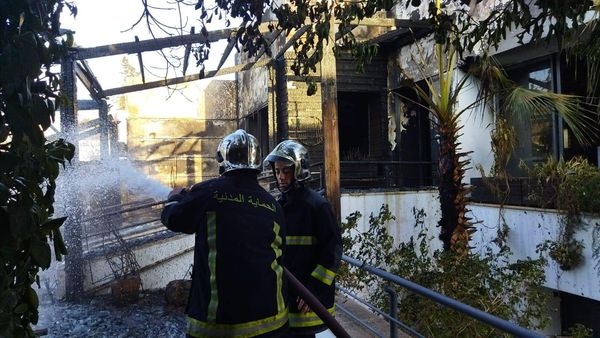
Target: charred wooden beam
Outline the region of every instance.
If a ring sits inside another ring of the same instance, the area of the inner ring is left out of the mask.
[[[141,52],[138,52],[137,54],[140,71],[141,76],[142,80],[142,83],[145,83],[145,75],[143,61]],[[135,42],[137,43],[141,42],[140,41],[138,36],[135,36]]]
[[[237,42],[237,40],[235,36],[234,36],[232,37],[231,37],[227,46],[224,51],[219,63],[217,67],[217,70],[220,70],[223,65],[233,49]]]
[[[276,56],[275,55],[274,59],[278,59],[279,57],[283,56],[286,51],[307,31],[310,26],[308,25],[304,25],[294,33],[294,35],[290,38],[288,40],[280,50]]]
[[[78,108],[78,110],[95,110],[100,109],[100,104],[95,100],[78,100],[77,104]]]
[[[208,37],[201,34],[192,34],[145,40],[137,42],[121,43],[88,48],[79,48],[75,50],[74,57],[79,60],[103,57],[124,54],[129,54],[160,50],[164,48],[175,47],[188,44],[199,43],[213,42],[230,37],[234,30],[230,29],[209,31]]]
[[[138,84],[105,90],[102,92],[107,96],[111,96],[160,87],[172,85],[205,79],[217,76],[239,72],[255,68],[268,66],[284,54],[286,50],[290,48],[296,40],[300,38],[309,27],[310,26],[304,26],[297,31],[279,51],[273,59],[262,59],[230,67],[210,71],[204,74],[201,73],[192,75],[187,75],[180,77],[159,80],[142,84]]]
[[[92,72],[85,60],[74,61],[74,67],[77,77],[84,85],[94,100],[98,101],[105,97],[103,90],[100,84]]]
[[[426,20],[395,19],[393,18],[364,18],[360,20],[351,20],[350,25],[361,26],[385,27],[414,28],[428,28],[432,25]],[[336,19],[336,25],[342,22]]]
[[[340,185],[339,125],[338,120],[337,91],[336,72],[336,59],[332,48],[324,48],[323,55],[321,62],[321,100],[323,126],[324,144],[325,189],[327,198],[331,204],[335,217],[339,224],[341,218]],[[328,40],[331,45],[335,40],[335,25],[334,20],[331,20]]]

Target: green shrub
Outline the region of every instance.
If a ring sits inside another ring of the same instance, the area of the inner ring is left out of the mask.
[[[376,216],[371,214],[368,228],[364,233],[357,230],[358,219],[363,215],[356,212],[347,217],[343,224],[345,253],[366,263],[386,270],[394,274],[469,305],[532,330],[544,328],[550,320],[546,313],[547,295],[542,289],[545,276],[543,269],[546,263],[543,258],[513,261],[508,247],[498,241],[499,245],[487,249],[480,253],[472,253],[461,258],[450,251],[433,250],[430,244],[434,239],[426,234],[424,220],[425,213],[421,210],[414,210],[416,225],[420,230],[416,238],[412,237],[407,241],[394,245],[394,240],[387,229],[389,222],[395,219],[387,205],[383,205]],[[496,337],[506,335],[485,324],[398,286],[394,285],[399,297],[399,320],[414,328],[427,337]],[[368,301],[382,309],[389,311],[388,294],[382,289],[386,283],[377,277],[369,275],[357,268],[344,265],[339,284],[358,293],[366,294]]]
[[[595,214],[600,214],[600,170],[581,157],[574,157],[568,161],[558,160],[551,157],[544,162],[536,164],[530,169],[522,163],[521,166],[533,180],[533,187],[528,198],[543,207],[552,207],[557,209],[560,215],[561,228],[557,239],[547,240],[537,248],[543,251],[547,250],[550,257],[558,263],[561,269],[568,270],[576,267],[583,262],[583,243],[574,238],[575,233],[587,226],[581,217],[583,212]],[[594,252],[598,252],[598,248],[594,248]]]

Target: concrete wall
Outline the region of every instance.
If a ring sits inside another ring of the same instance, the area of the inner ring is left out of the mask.
[[[237,122],[233,120],[183,119],[129,118],[127,140],[129,158],[148,176],[158,180],[169,187],[182,186],[189,186],[205,179],[218,176],[218,164],[215,159],[216,148],[223,136],[233,132],[237,127]]]
[[[363,215],[359,223],[359,231],[366,231],[370,213],[377,215],[382,205],[387,203],[391,213],[396,216],[396,220],[389,223],[388,229],[397,241],[404,241],[417,234],[422,229],[414,227],[415,219],[412,212],[413,208],[422,209],[427,213],[422,226],[427,227],[428,237],[437,238],[440,229],[436,226],[440,215],[437,191],[431,191],[364,193],[342,194],[342,219],[355,211],[360,211]],[[598,271],[595,267],[599,261],[592,256],[592,248],[596,235],[594,228],[599,229],[600,219],[586,216],[582,219],[588,225],[586,229],[577,232],[575,238],[582,241],[585,247],[583,251],[584,261],[582,265],[569,271],[562,271],[550,257],[545,269],[547,290],[550,300],[547,310],[550,317],[550,324],[541,333],[547,336],[556,336],[562,334],[561,295],[555,291],[560,291],[600,301],[600,280]],[[509,228],[508,243],[513,253],[513,260],[537,257],[536,246],[547,239],[556,239],[559,232],[559,215],[553,210],[517,207],[505,207],[503,217]],[[480,221],[472,242],[475,251],[483,252],[485,248],[496,245],[491,242],[496,236],[499,224],[499,208],[495,205],[473,204],[469,206],[474,222]],[[430,244],[432,249],[441,249],[441,241],[434,239]]]
[[[269,69],[265,67],[255,68],[242,72],[236,73],[236,80],[238,84],[237,93],[238,97],[237,106],[240,118],[256,111],[267,105],[269,82]],[[240,63],[249,62],[249,60],[241,58],[240,54],[236,54],[239,59],[237,62]]]

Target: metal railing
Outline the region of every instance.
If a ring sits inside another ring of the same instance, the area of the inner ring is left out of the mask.
[[[427,161],[392,161],[370,160],[357,160],[349,161],[340,161],[340,188],[353,190],[360,189],[413,189],[433,186],[437,184],[437,162]],[[313,171],[323,172],[323,162],[318,162],[311,166]]]
[[[518,337],[530,337],[541,338],[546,336],[539,333],[532,331],[473,307],[441,294],[398,276],[385,271],[376,267],[368,265],[361,261],[347,255],[343,255],[342,260],[347,263],[377,276],[390,283],[393,283],[447,307],[460,312],[470,317],[495,328]],[[390,326],[390,337],[394,338],[397,337],[397,329],[400,328],[406,333],[414,337],[423,337],[422,335],[403,323],[397,320],[397,309],[398,311],[397,297],[394,291],[388,287],[384,290],[390,295],[390,311],[387,313],[364,301],[344,288],[338,287],[338,290],[352,297],[376,312],[388,321]],[[376,333],[377,331],[371,327],[366,328]],[[361,326],[369,325],[362,321]]]
[[[521,327],[505,320],[433,291],[413,282],[387,272],[379,268],[368,265],[361,261],[343,254],[342,260],[348,264],[354,266],[379,277],[389,283],[393,283],[447,307],[451,308],[488,325],[518,337],[543,337],[545,336]],[[399,329],[413,337],[423,337],[420,333],[397,319],[398,304],[396,292],[389,285],[384,287],[390,298],[390,311],[386,312],[370,304],[359,296],[340,286],[336,286],[338,290],[375,312],[389,323],[390,337],[397,338]],[[138,218],[142,215],[154,214],[161,208],[165,201],[152,202],[111,209],[103,209],[101,214],[82,220],[88,222],[104,220],[108,217],[119,216],[131,213],[134,218]],[[365,321],[354,315],[342,305],[336,304],[339,309],[359,324],[372,332],[379,337],[383,337],[380,332],[373,328]],[[125,221],[114,229],[118,231],[127,228]],[[150,217],[145,224],[147,226],[154,223],[155,219]],[[148,235],[147,231],[141,231],[144,237]],[[103,236],[100,232],[90,236]],[[130,242],[133,238],[126,238]],[[120,221],[125,220],[121,216]],[[151,233],[157,230],[152,229]]]
[[[371,190],[378,189],[411,190],[429,188],[436,185],[438,181],[437,166],[437,162],[429,161],[387,161],[365,160],[357,160],[355,161],[340,161],[340,188],[344,190]],[[324,185],[324,162],[316,162],[311,164],[310,169],[312,174],[308,185],[317,190],[323,189]],[[276,186],[275,181],[270,171],[266,170],[259,177],[259,181],[265,185],[268,190],[274,190]]]
[[[82,232],[82,263],[88,267],[91,288],[87,292],[93,292],[104,287],[118,276],[124,276],[133,272],[140,273],[142,269],[137,260],[135,249],[147,243],[151,243],[161,239],[175,236],[160,223],[160,215],[164,202],[147,199],[119,204],[112,204],[90,209],[79,222]],[[105,259],[110,269],[111,273],[104,271],[100,274],[92,268],[93,262]]]
[[[129,241],[165,230],[160,221],[160,214],[164,201],[159,201],[148,199],[129,203],[108,205],[101,208],[93,209],[91,213],[86,214],[79,222],[83,233],[82,240],[85,254],[93,254],[93,252],[111,245],[121,238]]]

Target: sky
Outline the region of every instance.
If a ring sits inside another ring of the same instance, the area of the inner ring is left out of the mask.
[[[87,48],[126,42],[134,42],[137,35],[141,41],[153,38],[144,21],[132,28],[143,12],[142,0],[72,0],[78,9],[77,17],[73,17],[67,10],[61,16],[61,28],[74,31],[75,46]],[[179,90],[163,87],[131,93],[127,95],[129,104],[135,106],[142,116],[150,118],[179,117],[198,117],[200,106],[203,100],[203,88],[212,81],[211,79],[189,82],[184,85],[176,85]],[[95,76],[104,90],[122,87],[125,83],[125,76],[121,65],[123,57],[127,57],[129,64],[139,72],[139,62],[136,54],[130,55],[120,55],[90,59],[86,60]],[[172,67],[166,73],[166,60],[157,51],[142,53],[146,82],[183,76],[181,67],[175,72]],[[110,108],[108,113],[119,122],[119,140],[123,142],[127,139],[127,121],[131,116],[129,110],[119,110],[118,96],[112,96],[107,99]],[[222,56],[226,41],[212,44],[210,56],[206,64],[206,71],[215,69]],[[151,12],[167,24],[180,27],[178,13],[174,10],[162,10],[156,9]],[[82,160],[86,155],[91,159],[100,155],[92,138],[80,141],[80,149],[92,149],[80,152]],[[190,26],[196,26],[196,31],[201,30],[197,18],[199,13],[190,5],[187,9],[187,26],[182,34],[189,34]],[[81,123],[98,117],[97,111],[80,110],[78,114]],[[90,96],[86,88],[78,80],[77,94],[78,100],[89,100]],[[173,3],[173,0],[146,0],[152,5],[163,7]],[[172,53],[180,57],[184,56],[184,46],[172,49],[164,49],[165,53]],[[192,55],[189,60],[188,75],[200,70],[195,66],[195,60]],[[224,22],[214,21],[208,31],[226,28]],[[164,37],[168,35],[154,27],[155,37]],[[223,67],[233,66],[234,62],[231,55]],[[235,79],[232,74],[217,79]]]
[[[134,42],[136,34],[142,40],[151,39],[152,37],[144,21],[133,27],[136,22],[141,17],[143,10],[142,0],[73,0],[79,11],[75,18],[65,12],[62,16],[61,27],[75,31],[75,42],[77,46],[88,48],[117,43],[128,42]],[[124,83],[120,65],[123,55],[88,60],[93,72],[99,80],[102,87],[106,89],[118,87]],[[148,52],[143,54],[143,61],[146,68],[145,73],[147,80],[152,77],[151,73],[156,73],[157,79],[165,76],[165,60],[155,52]],[[155,9],[151,12],[167,24],[174,26],[179,26],[179,18],[176,10]],[[207,70],[215,69],[222,55],[222,49],[227,42],[215,43],[211,49],[211,55],[207,63]],[[188,34],[191,26],[195,26],[198,32],[200,27],[197,19],[199,12],[194,10],[193,6],[188,6],[185,11],[188,17],[183,19],[188,24],[183,34]],[[156,0],[149,0],[149,4],[163,7],[171,6],[172,1]],[[221,29],[225,27],[224,22],[214,21],[209,30]],[[188,73],[193,72],[195,65],[195,60],[191,56]],[[134,67],[138,68],[137,56],[133,55],[129,57]],[[180,56],[185,53],[182,47],[167,52],[173,52]],[[168,36],[155,27],[153,30],[157,37]],[[170,72],[169,77],[181,76],[181,70],[177,73]],[[234,65],[231,57],[225,66]]]

